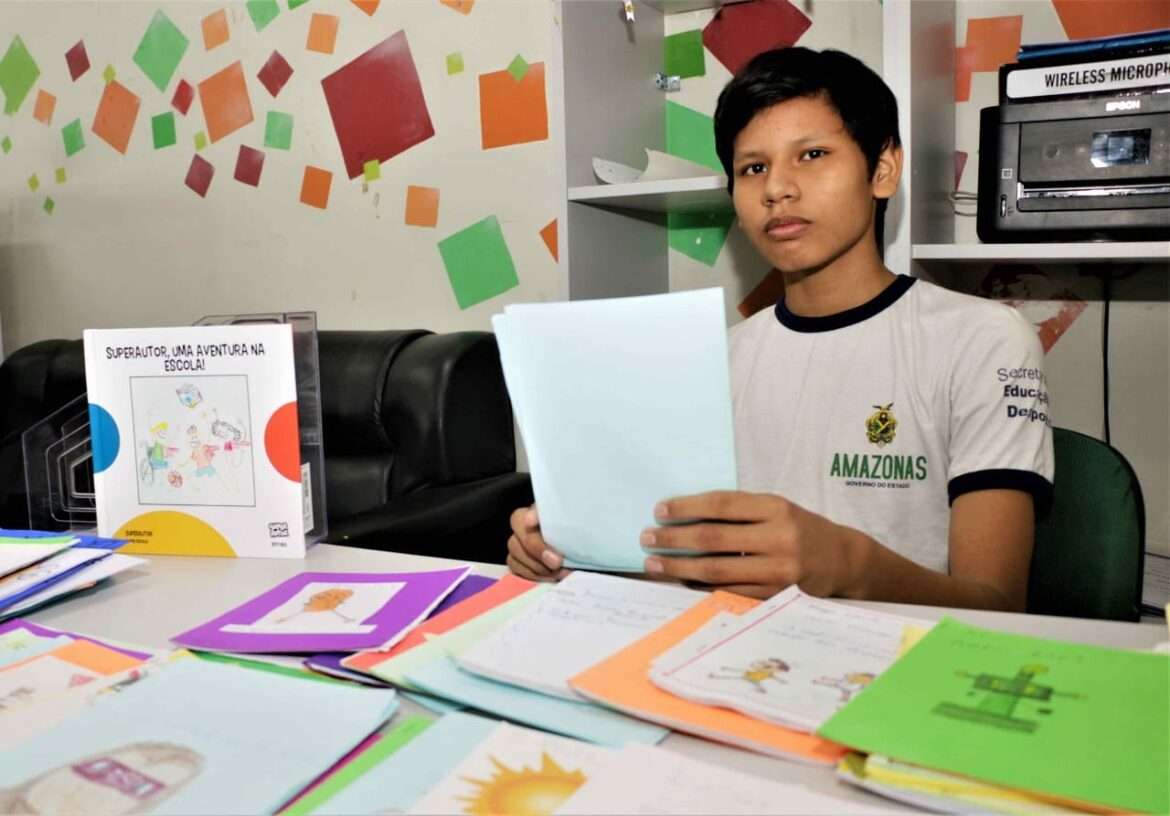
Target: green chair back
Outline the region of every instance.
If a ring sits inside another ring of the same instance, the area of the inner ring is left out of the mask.
[[[1052,505],[1038,512],[1026,610],[1039,614],[1133,621],[1139,620],[1145,541],[1145,511],[1141,488],[1133,468],[1120,452],[1098,439],[1066,429],[1054,428],[1055,479]]]

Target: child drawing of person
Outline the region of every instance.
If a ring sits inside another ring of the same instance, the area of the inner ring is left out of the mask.
[[[766,693],[763,683],[770,680],[782,685],[787,683],[778,675],[791,670],[789,664],[778,658],[763,658],[751,662],[746,669],[741,669],[727,666],[721,667],[724,671],[710,673],[708,677],[720,679],[738,679],[748,682],[758,693]]]

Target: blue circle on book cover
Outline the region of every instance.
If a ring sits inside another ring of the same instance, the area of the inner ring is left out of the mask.
[[[90,430],[94,472],[98,473],[104,471],[113,463],[117,456],[120,444],[120,436],[116,422],[109,412],[98,404],[90,403],[89,410]]]

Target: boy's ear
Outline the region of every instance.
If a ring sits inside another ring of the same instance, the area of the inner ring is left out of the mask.
[[[901,176],[903,161],[903,151],[901,147],[892,145],[883,149],[878,159],[871,182],[872,197],[879,199],[890,199],[895,193]]]

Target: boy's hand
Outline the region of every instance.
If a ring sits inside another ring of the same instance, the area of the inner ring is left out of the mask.
[[[559,580],[568,574],[568,570],[562,568],[563,558],[547,545],[541,534],[536,506],[518,508],[511,516],[512,534],[508,541],[508,554],[506,562],[511,571],[522,578],[534,581],[548,581]]]
[[[696,552],[703,557],[650,555],[645,562],[646,571],[754,597],[767,598],[795,583],[811,595],[825,596],[842,592],[847,582],[849,554],[848,538],[851,531],[776,495],[728,491],[717,491],[663,501],[655,507],[655,517],[662,522],[702,519],[700,523],[646,529],[639,539],[644,549],[676,549]]]

